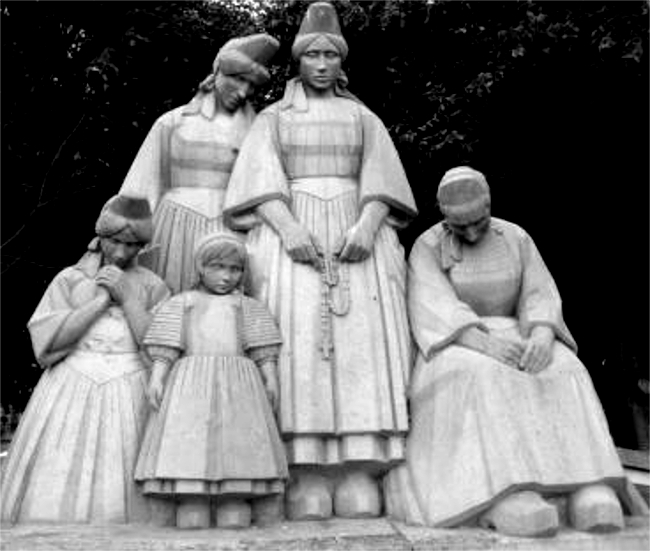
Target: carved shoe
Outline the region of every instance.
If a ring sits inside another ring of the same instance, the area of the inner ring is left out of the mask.
[[[346,474],[336,487],[334,499],[334,509],[336,516],[347,518],[371,518],[378,517],[381,513],[381,497],[377,481],[364,471],[353,471]]]
[[[251,505],[242,499],[226,499],[217,503],[215,507],[216,524],[217,528],[235,529],[248,528],[251,523]]]
[[[570,496],[568,509],[570,521],[575,529],[583,531],[603,533],[621,530],[624,526],[623,512],[617,496],[612,488],[604,484],[596,484],[583,487],[576,491]]]
[[[506,535],[524,537],[550,537],[555,535],[559,528],[559,519],[557,509],[542,498],[538,493],[531,491],[523,491],[509,495],[498,502],[481,517],[479,523],[482,527],[494,529],[499,532]]]
[[[251,501],[252,515],[252,522],[261,527],[276,524],[282,521],[284,517],[284,505],[283,496],[279,495],[274,495],[254,499]]]
[[[180,499],[176,509],[176,526],[181,529],[204,529],[210,527],[210,505],[208,497],[184,497]]]
[[[323,476],[311,473],[298,474],[295,482],[291,484],[287,492],[286,499],[286,511],[287,517],[291,520],[322,520],[331,518],[332,514],[332,500],[329,481]]]

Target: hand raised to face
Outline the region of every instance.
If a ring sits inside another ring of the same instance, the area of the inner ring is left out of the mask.
[[[106,289],[109,293],[112,299],[120,305],[128,301],[136,298],[136,290],[134,286],[122,269],[114,265],[107,265],[100,268],[95,277],[96,284]]]

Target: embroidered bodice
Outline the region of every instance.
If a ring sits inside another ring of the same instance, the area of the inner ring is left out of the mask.
[[[362,157],[363,133],[357,105],[352,101],[342,98],[330,98],[325,100],[310,100],[308,111],[304,112],[292,109],[281,110],[278,119],[279,147],[286,173],[289,179],[330,176],[348,178],[357,178],[360,169]]]
[[[472,246],[462,245],[462,261],[454,264],[449,273],[450,281],[459,299],[467,304],[480,316],[515,316],[520,293],[522,265],[519,258],[500,234],[491,229],[482,241]]]

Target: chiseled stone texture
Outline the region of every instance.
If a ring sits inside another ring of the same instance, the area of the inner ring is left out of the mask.
[[[216,529],[183,531],[171,528],[153,528],[145,526],[76,526],[32,525],[2,526],[0,548],[4,551],[43,551],[47,550],[102,551],[235,551],[287,550],[292,551],[349,551],[372,550],[421,551],[491,549],[533,551],[646,551],[650,546],[649,524],[648,518],[626,518],[626,529],[616,534],[592,535],[564,529],[554,538],[524,538],[506,537],[483,529],[436,529],[408,526],[385,519],[288,522],[266,528],[254,528],[243,530],[222,530]]]
[[[402,534],[409,543],[411,549],[415,551],[462,550],[478,550],[488,549],[534,551],[647,551],[650,547],[649,519],[644,517],[626,517],[626,527],[623,531],[612,534],[589,534],[565,528],[561,528],[557,536],[548,538],[527,538],[503,536],[495,532],[477,528],[458,529],[452,530],[407,526],[401,523],[393,523],[394,527]]]

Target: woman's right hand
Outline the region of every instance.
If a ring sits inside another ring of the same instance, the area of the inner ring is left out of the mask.
[[[95,277],[95,281],[98,286],[106,289],[113,300],[119,304],[123,304],[127,301],[137,299],[137,294],[136,289],[131,279],[126,275],[124,271],[114,265],[108,265],[102,267],[97,273]]]
[[[523,343],[493,336],[488,334],[485,343],[485,354],[499,361],[517,369],[519,369],[521,358],[525,350],[525,346]]]
[[[319,266],[319,255],[323,255],[323,250],[317,238],[310,233],[305,227],[298,223],[294,223],[282,229],[281,234],[283,245],[288,255],[296,262],[312,264],[315,268]]]

